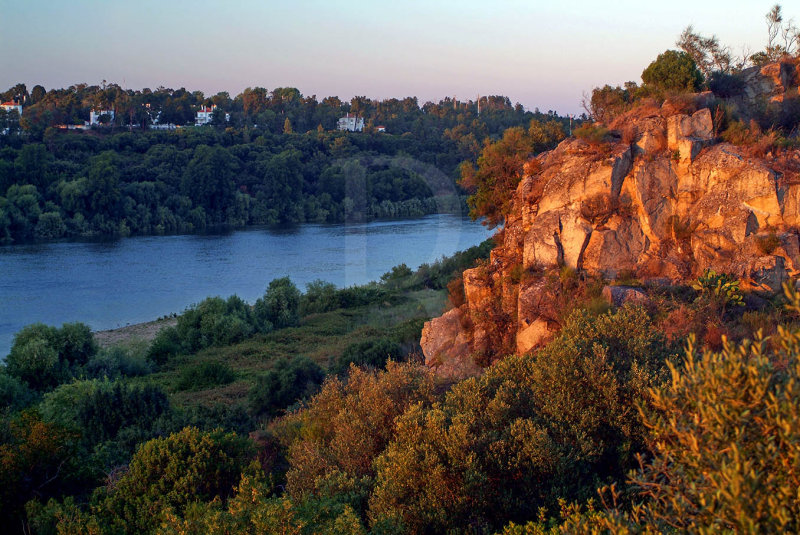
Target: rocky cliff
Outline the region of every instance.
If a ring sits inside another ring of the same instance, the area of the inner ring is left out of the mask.
[[[752,287],[779,289],[781,283],[800,272],[800,151],[769,152],[723,142],[719,136],[720,102],[708,93],[640,106],[614,121],[608,140],[594,144],[574,137],[529,162],[513,199],[513,206],[488,263],[463,272],[464,304],[425,324],[421,344],[428,364],[447,377],[477,373],[491,351],[528,351],[546,342],[558,326],[557,308],[569,296],[559,295],[547,273],[563,267],[612,280],[622,273],[644,280],[675,283],[691,280],[708,268],[731,273]],[[757,102],[780,102],[797,96],[797,63],[786,63],[745,71],[745,89],[735,105],[742,107]]]

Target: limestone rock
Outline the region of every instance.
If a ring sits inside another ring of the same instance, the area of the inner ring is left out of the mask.
[[[789,279],[785,264],[785,260],[782,256],[773,255],[759,258],[752,263],[750,270],[750,278],[757,284],[765,286],[775,292],[779,291],[784,283]]]
[[[432,319],[424,324],[420,342],[425,358],[426,365],[434,369],[439,376],[451,379],[455,379],[478,374],[481,370],[470,356],[471,350],[467,334],[462,326],[463,314],[460,309],[454,308],[437,318]]]
[[[620,307],[628,303],[644,305],[648,303],[649,299],[644,291],[638,288],[627,286],[604,286],[601,295],[608,303],[616,307]]]
[[[564,305],[570,301],[547,279],[558,269],[568,268],[594,276],[614,277],[627,269],[644,281],[690,282],[707,268],[741,278],[743,286],[777,289],[791,276],[800,276],[800,187],[786,171],[785,160],[800,162],[800,150],[783,154],[784,167],[777,166],[775,159],[754,157],[749,151],[722,141],[715,135],[710,93],[684,97],[625,116],[623,127],[638,133],[630,143],[619,141],[598,145],[574,138],[564,140],[553,150],[539,155],[524,167],[525,173],[514,194],[500,245],[492,252],[489,264],[463,272],[466,302],[463,307],[425,324],[422,343],[427,362],[445,376],[478,372],[472,355],[501,346],[504,352],[515,345],[517,352],[527,352],[546,343],[558,328]],[[745,100],[763,98],[775,101],[797,94],[800,59],[745,71]],[[607,287],[603,295],[615,305],[646,300],[646,294],[635,288]],[[774,233],[780,239],[766,250],[761,239]]]

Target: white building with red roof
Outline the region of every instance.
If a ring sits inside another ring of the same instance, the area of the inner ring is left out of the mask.
[[[22,112],[22,105],[16,102],[12,101],[6,101],[8,102],[3,102],[0,106],[1,107],[8,112],[12,111],[16,111],[21,118]]]

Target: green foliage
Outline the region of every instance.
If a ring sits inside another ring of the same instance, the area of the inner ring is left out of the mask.
[[[80,369],[98,350],[89,327],[80,323],[64,324],[60,329],[39,323],[27,326],[15,334],[11,350],[6,360],[6,371],[9,375],[19,378],[35,390],[44,391],[52,388],[76,375]]]
[[[172,356],[179,354],[182,350],[181,338],[176,327],[167,327],[161,329],[152,341],[147,353],[147,359],[159,365],[165,364]]]
[[[463,191],[454,188],[459,162],[476,160],[485,139],[498,140],[509,126],[525,128],[534,153],[551,147],[562,135],[570,119],[549,112],[529,111],[501,96],[482,97],[480,116],[475,102],[454,103],[450,98],[422,105],[414,98],[374,101],[360,96],[348,103],[332,97],[319,101],[313,96],[304,97],[294,88],[248,88],[235,98],[223,92],[207,99],[201,92],[162,88],[143,93],[110,84],[106,88],[78,83],[68,88],[50,90],[35,101],[26,100],[22,119],[0,109],[0,130],[9,128],[9,135],[0,138],[0,233],[1,242],[103,235],[186,233],[210,228],[424,216],[445,210],[460,213],[464,200]],[[82,123],[96,107],[116,109],[116,118],[88,133],[56,131],[55,125]],[[357,111],[368,123],[385,125],[391,134],[337,132],[335,123],[343,114]],[[145,130],[158,115],[161,124],[193,124],[197,107],[216,103],[212,126],[165,131]],[[7,98],[22,98],[17,88],[10,88]]]
[[[36,393],[24,382],[18,378],[10,375],[4,372],[0,372],[0,414],[7,410],[10,412],[20,410],[29,406],[36,400]]]
[[[395,288],[399,287],[408,281],[413,274],[412,270],[403,262],[402,264],[395,266],[388,272],[381,276],[381,283],[390,288]]]
[[[543,350],[533,355],[509,357],[488,368],[484,376],[456,384],[442,402],[428,409],[415,405],[397,421],[396,438],[376,460],[376,485],[368,503],[370,520],[400,519],[410,532],[441,531],[457,526],[498,526],[510,519],[533,518],[540,506],[554,506],[559,498],[583,499],[592,495],[600,482],[620,480],[625,471],[633,467],[636,454],[644,450],[646,430],[634,407],[660,379],[668,349],[642,309],[625,307],[616,312],[594,317],[579,311],[571,317],[557,338]]]
[[[214,361],[204,361],[186,368],[182,372],[176,386],[178,390],[201,390],[231,383],[236,378],[231,366],[224,362]]]
[[[606,127],[592,123],[586,122],[573,131],[574,136],[593,144],[598,144],[607,140],[609,134],[609,130]]]
[[[294,502],[288,498],[271,496],[267,479],[259,469],[251,467],[242,477],[233,497],[228,502],[227,508],[223,508],[219,503],[195,504],[187,508],[183,518],[173,513],[167,514],[159,532],[168,535],[192,533],[213,535],[240,534],[265,535],[284,535],[288,534],[305,535],[327,534],[336,535],[366,535],[366,531],[358,516],[349,505],[331,496],[307,499],[301,502]]]
[[[40,408],[44,420],[80,434],[84,447],[96,455],[96,460],[104,468],[126,461],[140,442],[150,438],[159,418],[169,414],[170,405],[166,395],[159,387],[151,384],[136,386],[118,381],[88,380],[65,384],[45,395]]]
[[[777,248],[781,246],[781,240],[773,230],[767,234],[756,238],[756,243],[760,252],[765,255],[771,255]]]
[[[113,379],[124,376],[128,377],[143,376],[152,372],[152,363],[147,357],[149,349],[145,343],[137,343],[124,346],[118,345],[102,349],[84,365],[84,371],[87,377],[100,379],[104,378]]]
[[[273,328],[278,329],[297,325],[299,321],[300,292],[288,276],[270,281],[264,296],[256,301],[253,311],[256,323],[262,332],[267,332]]]
[[[706,303],[723,316],[728,306],[744,306],[743,295],[739,287],[739,281],[727,274],[718,274],[713,270],[707,268],[701,276],[692,284],[692,288],[698,292],[696,301]]]
[[[346,381],[334,377],[327,380],[318,394],[312,398],[304,409],[290,414],[279,422],[278,435],[288,447],[290,468],[287,474],[287,490],[294,500],[301,500],[305,497],[324,495],[337,487],[354,495],[350,502],[359,515],[364,512],[375,471],[374,460],[396,436],[395,419],[417,403],[429,406],[434,397],[434,385],[432,373],[426,368],[407,363],[401,364],[390,362],[385,370],[375,372],[353,367]]]
[[[693,92],[699,90],[703,83],[703,77],[695,62],[689,54],[672,50],[668,50],[661,54],[643,71],[641,76],[644,83],[661,91]]]
[[[274,362],[272,369],[262,376],[258,377],[248,396],[249,405],[252,413],[257,416],[274,416],[291,405],[313,394],[322,382],[324,374],[321,368],[315,363],[306,357],[296,357],[290,361],[280,359]]]
[[[83,468],[80,463],[77,435],[57,425],[44,422],[36,412],[28,410],[11,417],[0,420],[0,522],[8,531],[22,528],[24,519],[23,504],[34,497],[45,499],[78,490],[75,485],[83,479]]]
[[[744,78],[739,74],[733,74],[713,71],[708,79],[708,85],[710,90],[717,96],[721,98],[731,98],[739,96],[743,94],[745,90],[745,85]]]
[[[172,356],[182,353],[192,354],[202,349],[214,346],[225,346],[240,342],[258,331],[262,326],[250,306],[235,294],[226,300],[220,297],[211,297],[187,309],[178,319],[176,326],[162,329],[153,340],[147,354],[148,359],[158,364],[165,364]]]
[[[316,280],[306,284],[306,290],[301,298],[298,311],[301,316],[305,316],[310,314],[328,312],[340,308],[336,285],[320,280]]]
[[[231,494],[252,453],[252,447],[249,441],[234,434],[220,431],[202,432],[195,428],[186,428],[167,437],[150,440],[142,445],[133,457],[127,470],[119,479],[113,489],[102,496],[97,507],[97,516],[108,531],[118,533],[152,533],[162,523],[161,515],[170,509],[177,515],[182,515],[189,504],[199,501],[208,502],[215,498],[226,500]]]
[[[493,142],[487,139],[475,166],[470,162],[464,162],[460,168],[461,177],[460,185],[473,193],[469,198],[470,214],[473,219],[484,218],[488,227],[493,228],[502,223],[511,208],[510,203],[516,188],[523,176],[523,165],[537,152],[553,147],[566,136],[559,127],[544,134],[540,126],[532,124],[528,131],[520,127],[507,129],[500,140]]]
[[[800,394],[800,334],[781,327],[769,346],[762,341],[738,345],[728,344],[719,352],[700,352],[691,341],[680,367],[671,367],[672,381],[653,391],[651,408],[643,411],[645,422],[652,431],[653,456],[632,478],[633,485],[646,499],[646,520],[654,526],[673,526],[678,529],[696,529],[702,532],[722,531],[758,533],[784,533],[797,531],[800,512],[797,497],[797,481],[800,464],[800,412],[796,401]]]
[[[357,342],[347,347],[336,359],[330,369],[331,373],[342,373],[346,371],[350,368],[351,364],[357,366],[367,366],[377,368],[383,368],[388,360],[400,361],[405,355],[402,346],[398,343],[385,338],[380,338],[373,340],[366,340],[361,342]]]

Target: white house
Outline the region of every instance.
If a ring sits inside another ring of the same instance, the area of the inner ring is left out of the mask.
[[[0,106],[1,107],[8,112],[12,111],[16,111],[21,118],[22,112],[22,105],[17,103],[13,101],[6,101],[8,102],[3,102]]]
[[[115,114],[114,110],[96,110],[92,109],[90,112],[90,119],[88,124],[91,126],[101,125],[100,118],[101,116],[105,115],[109,116],[109,122],[114,122]]]
[[[364,128],[364,118],[355,116],[356,115],[351,116],[349,113],[344,117],[339,119],[337,126],[338,130],[354,132],[362,132]]]
[[[196,112],[196,119],[195,126],[201,126],[206,125],[211,123],[213,117],[213,113],[217,107],[215,104],[210,107],[203,106]],[[230,114],[225,112],[225,121],[228,122],[230,121]]]

